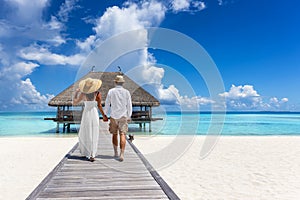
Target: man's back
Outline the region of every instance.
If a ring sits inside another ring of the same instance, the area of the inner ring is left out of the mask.
[[[116,87],[109,90],[108,93],[105,104],[106,111],[108,111],[109,104],[111,107],[111,112],[110,116],[113,118],[118,119],[122,117],[130,118],[132,113],[132,109],[131,96],[128,90],[123,88],[122,86],[116,86]]]

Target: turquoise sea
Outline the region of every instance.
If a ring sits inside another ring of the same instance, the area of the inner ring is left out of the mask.
[[[191,113],[171,112],[163,114],[157,114],[153,117],[161,117],[164,119],[152,123],[152,133],[147,132],[148,128],[146,124],[146,132],[140,130],[138,125],[132,124],[130,125],[129,130],[138,134],[150,134],[167,135],[188,134],[207,135],[210,126],[212,129],[215,127],[221,128],[221,135],[230,135],[234,136],[253,135],[259,136],[270,135],[300,135],[300,112],[295,113],[287,112],[250,112],[228,113],[222,117],[224,117],[224,121],[219,119],[212,119],[212,113]],[[57,114],[54,112],[0,112],[0,137],[3,136],[65,136],[76,135],[76,127],[71,125],[71,133],[55,133],[56,125],[53,121],[47,121],[43,119],[49,117],[53,117]]]

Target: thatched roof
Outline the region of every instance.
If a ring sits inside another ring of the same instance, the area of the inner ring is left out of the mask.
[[[114,87],[115,87],[114,82],[115,76],[121,73],[117,72],[90,72],[72,85],[63,91],[52,99],[50,101],[48,104],[50,106],[72,106],[72,96],[80,81],[89,77],[91,78],[100,79],[102,80],[102,85],[99,91],[101,92],[102,96],[102,104],[104,104],[106,96],[107,96],[108,90]],[[124,87],[124,88],[128,89],[132,97],[132,102],[133,106],[159,106],[160,104],[158,100],[138,85],[135,82],[125,75],[123,75],[125,80]]]

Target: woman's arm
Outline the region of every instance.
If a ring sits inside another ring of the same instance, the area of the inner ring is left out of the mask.
[[[102,104],[101,101],[101,94],[99,91],[96,96],[96,99],[98,107],[103,117],[103,121],[108,121],[108,119],[103,110]]]
[[[81,91],[78,89],[77,89],[74,96],[73,101],[73,105],[76,105],[80,103],[84,98],[84,94],[79,92]],[[80,94],[80,95],[77,94],[81,93]]]

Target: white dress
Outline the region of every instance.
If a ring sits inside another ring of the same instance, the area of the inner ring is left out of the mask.
[[[96,156],[98,144],[99,130],[99,116],[97,106],[97,102],[95,101],[84,101],[84,108],[82,116],[81,123],[79,131],[79,145],[80,151],[82,155],[88,157],[86,158],[94,157]]]

